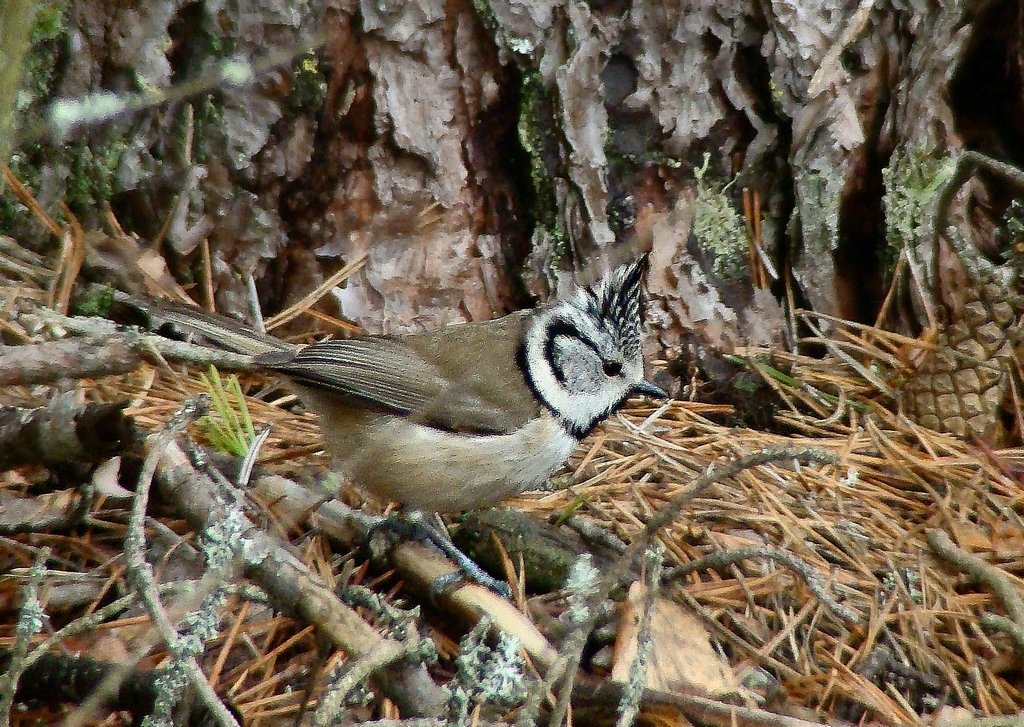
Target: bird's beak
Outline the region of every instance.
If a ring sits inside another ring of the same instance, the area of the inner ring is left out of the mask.
[[[632,392],[638,394],[642,394],[654,398],[666,399],[669,398],[669,394],[661,388],[646,380],[642,380],[640,383],[633,387]]]

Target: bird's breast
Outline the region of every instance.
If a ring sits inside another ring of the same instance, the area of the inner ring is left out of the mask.
[[[577,443],[551,415],[545,412],[509,434],[477,435],[447,432],[391,415],[361,415],[358,422],[334,412],[331,425],[325,427],[328,447],[344,473],[351,477],[357,485],[379,498],[398,502],[408,507],[429,511],[452,512],[486,507],[542,484],[571,454]]]

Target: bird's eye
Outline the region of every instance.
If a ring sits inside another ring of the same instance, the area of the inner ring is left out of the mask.
[[[605,361],[603,365],[603,370],[605,375],[611,377],[619,375],[621,372],[623,367],[620,362],[610,361]]]

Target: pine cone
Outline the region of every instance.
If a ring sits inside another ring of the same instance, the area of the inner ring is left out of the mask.
[[[935,338],[937,347],[911,375],[904,388],[904,411],[916,422],[931,429],[964,437],[976,437],[994,446],[1004,445],[1007,436],[1001,414],[1010,391],[1010,384],[1014,369],[1012,361],[1021,338],[1021,299],[992,280],[984,284],[972,286],[963,291],[959,316]]]

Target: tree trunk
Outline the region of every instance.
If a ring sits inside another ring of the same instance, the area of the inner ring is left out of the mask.
[[[186,284],[202,282],[206,240],[218,309],[248,311],[247,278],[253,276],[263,308],[272,314],[365,252],[366,262],[324,306],[371,331],[413,330],[505,313],[566,287],[573,273],[596,273],[641,250],[652,250],[650,284],[659,350],[695,340],[720,346],[776,342],[795,335],[793,305],[873,323],[901,246],[909,246],[924,263],[906,304],[919,319],[940,276],[940,262],[917,207],[905,202],[942,177],[944,159],[969,146],[1021,164],[1020,8],[1012,2],[946,4],[847,2],[686,3],[657,0],[483,0],[280,3],[165,0],[135,4],[80,0],[42,8],[37,18],[20,105],[23,135],[10,166],[53,214],[62,200],[91,228],[99,228],[105,202],[128,231],[160,244],[176,278]],[[77,126],[58,142],[39,135],[39,120],[55,99],[107,92],[145,101],[168,87],[179,92],[98,124]],[[995,180],[982,177],[954,200],[950,219],[987,253],[995,253],[990,234],[1012,198]],[[8,194],[0,206],[0,230],[51,251],[55,246]]]

